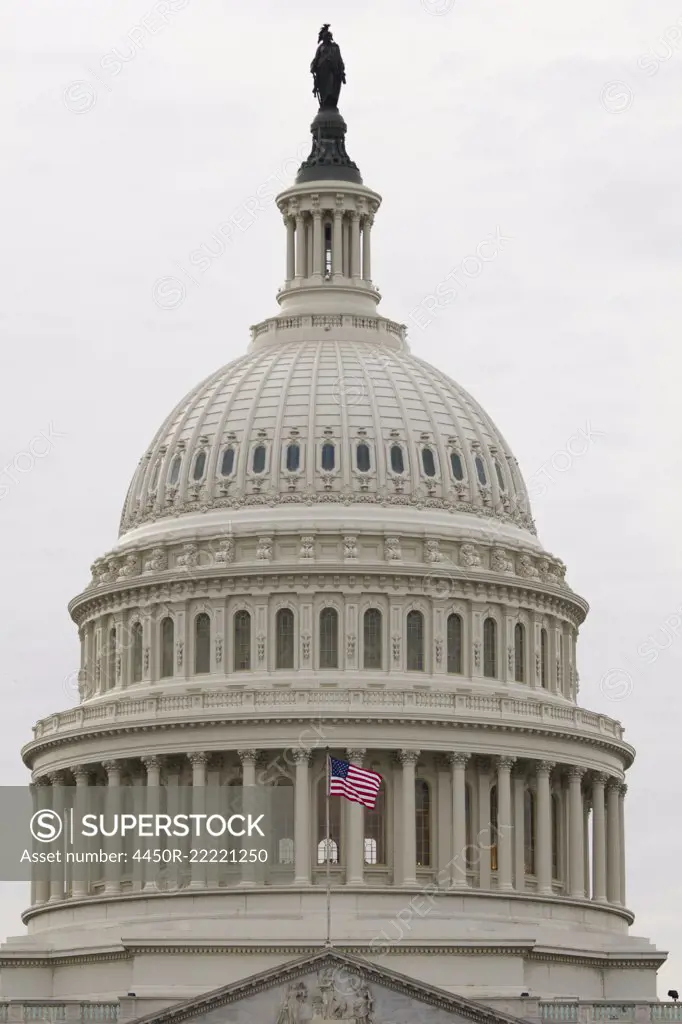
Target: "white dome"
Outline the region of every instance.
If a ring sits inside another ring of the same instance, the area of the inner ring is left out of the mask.
[[[402,327],[378,317],[280,317],[253,328],[255,340],[248,354],[222,368],[195,387],[169,415],[143,456],[128,493],[121,521],[121,534],[146,522],[198,511],[284,504],[373,503],[463,512],[508,521],[535,534],[527,494],[516,460],[495,424],[476,401],[455,382],[408,351]]]

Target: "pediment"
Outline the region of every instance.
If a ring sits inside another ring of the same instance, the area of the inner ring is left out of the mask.
[[[139,1019],[134,1024],[314,1024],[341,1022],[347,1024],[414,1024],[418,1021],[430,1024],[520,1024],[518,1019],[495,1011],[483,1005],[415,980],[360,958],[327,950],[261,973]]]

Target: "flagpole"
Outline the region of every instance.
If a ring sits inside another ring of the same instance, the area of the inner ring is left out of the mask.
[[[327,779],[326,796],[326,840],[325,844],[326,858],[326,937],[325,946],[331,946],[331,895],[330,872],[331,839],[330,830],[330,799],[331,765],[329,746],[326,750]]]

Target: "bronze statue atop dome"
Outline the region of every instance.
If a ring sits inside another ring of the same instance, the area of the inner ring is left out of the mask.
[[[313,94],[317,97],[320,110],[337,110],[341,86],[346,83],[345,68],[339,46],[335,43],[328,23],[322,26],[318,35],[318,47],[310,68],[314,81]]]

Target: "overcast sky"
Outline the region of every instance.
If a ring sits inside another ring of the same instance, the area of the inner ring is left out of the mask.
[[[383,293],[382,313],[409,325],[411,349],[462,383],[483,404],[510,442],[530,486],[541,540],[568,564],[568,581],[592,606],[578,644],[581,704],[620,719],[638,752],[626,800],[628,902],[638,915],[634,929],[671,952],[659,988],[682,987],[679,789],[682,652],[680,500],[680,97],[682,93],[682,8],[677,0],[571,0],[455,0],[344,0],[335,4],[301,0],[170,0],[166,24],[150,14],[155,0],[7,0],[2,6],[0,116],[1,412],[0,534],[3,655],[0,766],[5,784],[26,780],[18,752],[36,719],[74,704],[79,641],[65,606],[88,581],[90,563],[113,544],[129,479],[154,431],[176,401],[204,376],[245,351],[249,325],[276,312],[274,294],[284,275],[285,233],[274,202],[248,220],[243,205],[268,180],[276,190],[292,182],[315,110],[308,70],[321,22],[330,21],[346,63],[348,84],[341,97],[350,154],[384,202],[374,228],[373,276]],[[457,299],[428,318],[419,304],[487,238],[499,231],[508,239],[498,257],[471,278],[458,271]],[[231,242],[205,273],[197,273],[189,259],[230,216],[238,226]],[[0,935],[17,934],[29,892],[3,885]],[[583,455],[561,455],[581,428],[592,435]],[[183,282],[182,303],[168,307],[168,276]]]

